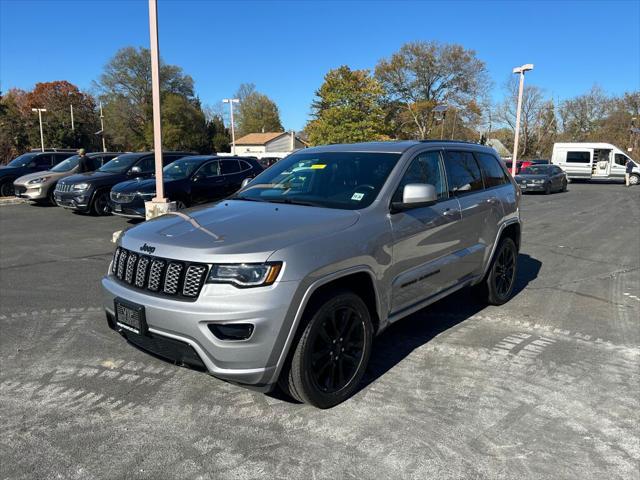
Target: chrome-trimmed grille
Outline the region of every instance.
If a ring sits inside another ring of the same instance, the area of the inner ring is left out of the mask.
[[[197,297],[204,281],[204,275],[207,271],[207,267],[203,265],[190,265],[186,271],[182,293],[185,296],[194,298]]]
[[[118,280],[137,289],[144,290],[182,300],[196,300],[205,282],[209,268],[207,264],[185,262],[181,261],[143,255],[118,247],[114,253],[111,272]]]
[[[62,192],[67,192],[71,191],[72,187],[73,184],[67,184],[58,182],[56,185],[55,191]]]
[[[168,266],[166,272],[164,284],[163,291],[168,294],[173,295],[177,293],[180,279],[180,275],[184,266],[180,263],[171,262]]]

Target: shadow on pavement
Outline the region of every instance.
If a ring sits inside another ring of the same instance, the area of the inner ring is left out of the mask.
[[[406,357],[415,349],[425,344],[438,335],[466,320],[487,307],[471,288],[465,288],[393,324],[375,339],[368,369],[360,386],[359,390],[365,389]],[[528,255],[521,253],[518,258],[518,275],[514,289],[514,296],[518,295],[532,281],[538,276],[542,263]]]

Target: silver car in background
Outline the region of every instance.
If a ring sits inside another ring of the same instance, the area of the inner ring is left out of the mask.
[[[260,174],[234,196],[209,208],[166,215],[127,230],[120,239],[107,275],[102,280],[108,324],[133,344],[176,363],[204,370],[219,378],[268,392],[277,384],[296,399],[325,409],[343,401],[356,391],[372,352],[372,338],[392,323],[464,287],[475,286],[492,305],[504,304],[513,293],[520,240],[519,191],[493,149],[466,142],[402,141],[316,147],[298,151]]]
[[[32,173],[18,178],[14,182],[15,196],[25,198],[37,202],[48,202],[55,206],[56,204],[53,194],[58,180],[67,177],[76,173],[78,169],[79,155],[74,155],[59,163],[50,170]],[[93,170],[97,169],[105,163],[121,154],[118,152],[96,152],[87,154],[93,164]]]

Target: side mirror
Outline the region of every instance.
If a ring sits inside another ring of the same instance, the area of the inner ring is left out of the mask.
[[[241,185],[241,189],[248,185],[253,179],[248,177],[244,179],[243,178]]]
[[[403,190],[402,202],[393,202],[392,207],[392,211],[393,213],[405,210],[433,205],[437,200],[437,193],[434,185],[428,184],[406,184]]]
[[[204,175],[200,173],[196,173],[192,178],[193,183],[194,182],[198,182],[202,180],[204,177]]]
[[[142,171],[141,167],[137,166],[133,166],[129,171],[129,174],[132,175],[137,175],[142,173]]]

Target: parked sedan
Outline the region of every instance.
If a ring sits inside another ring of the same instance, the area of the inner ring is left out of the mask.
[[[181,158],[164,167],[163,171],[164,181],[164,194],[166,198],[176,202],[178,209],[227,197],[237,191],[245,178],[252,178],[264,170],[255,159],[247,158],[199,155]],[[113,214],[133,218],[145,218],[145,207],[144,202],[152,199],[156,194],[156,179],[135,179],[117,184],[111,190],[110,198],[111,210]]]
[[[77,173],[80,156],[74,155],[61,162],[51,169],[43,172],[38,172],[25,175],[17,179],[14,183],[15,193],[17,197],[25,198],[37,202],[48,202],[56,206],[54,195],[54,190],[56,185],[59,180]],[[87,154],[91,162],[92,166],[91,171],[101,167],[105,163],[121,154],[117,152],[96,152]]]
[[[555,165],[549,165],[539,164],[537,165],[532,165],[522,169],[515,179],[520,187],[522,192],[526,192],[537,191],[549,194],[554,191],[566,191],[568,182],[568,178],[565,172],[559,167]]]

